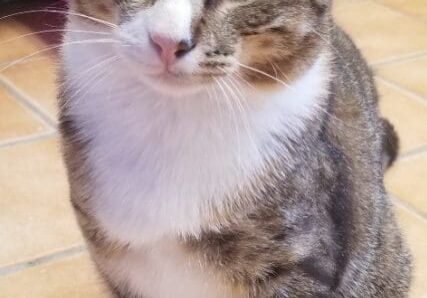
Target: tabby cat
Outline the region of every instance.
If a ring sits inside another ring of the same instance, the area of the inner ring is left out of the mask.
[[[71,0],[67,28],[62,48],[60,112],[60,124],[71,189],[71,199],[94,262],[113,297],[152,298],[263,298],[406,297],[410,283],[411,259],[398,228],[383,183],[384,171],[396,157],[398,140],[391,125],[379,116],[377,94],[369,68],[351,40],[332,20],[330,0]]]

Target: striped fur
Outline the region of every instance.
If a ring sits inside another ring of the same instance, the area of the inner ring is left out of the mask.
[[[99,36],[68,33],[65,37],[62,69],[63,91],[59,97],[64,154],[71,187],[71,200],[94,261],[114,297],[162,298],[182,297],[231,298],[345,297],[390,298],[406,297],[410,283],[411,259],[399,231],[383,183],[384,168],[396,158],[398,142],[392,126],[378,116],[378,99],[370,70],[352,42],[332,21],[329,0],[95,0],[73,0],[70,10],[115,24],[113,29],[92,19],[70,16],[68,28],[103,31],[120,44],[91,44],[75,47],[72,42],[94,39]],[[191,40],[196,46],[172,66],[168,77],[158,72],[159,61],[147,38],[151,31],[162,32],[177,40]],[[84,74],[86,68],[97,63],[101,80],[91,80],[93,73]],[[104,59],[113,55],[121,58],[114,63],[102,67]]]

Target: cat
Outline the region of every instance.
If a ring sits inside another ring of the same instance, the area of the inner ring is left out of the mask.
[[[384,171],[394,161],[398,152],[398,139],[391,124],[379,116],[377,94],[370,69],[350,38],[333,22],[330,0],[72,0],[69,4],[68,20],[61,53],[60,127],[65,161],[68,171],[72,203],[93,260],[112,297],[192,298],[379,297],[407,297],[410,285],[411,257],[402,238],[383,184]]]

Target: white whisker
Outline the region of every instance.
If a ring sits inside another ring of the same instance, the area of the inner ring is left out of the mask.
[[[250,88],[253,90],[257,90],[257,89],[254,85],[249,82],[241,75],[237,72],[233,72],[232,75],[234,78],[238,79],[244,83]]]
[[[246,103],[243,92],[242,91],[239,87],[238,82],[233,79],[233,77],[229,76],[231,77],[226,77],[230,83],[230,87],[232,90],[232,92],[235,96],[236,102],[239,109],[241,113],[242,117],[243,124],[246,131],[248,137],[253,146],[253,148],[257,148],[256,143],[253,137],[253,132],[251,128],[250,122],[247,109],[247,104],[245,109],[244,103]],[[237,93],[233,91],[233,90],[237,91]],[[234,90],[233,89],[232,87],[234,87]]]
[[[243,68],[247,69],[265,76],[281,84],[286,87],[291,88],[292,88],[290,85],[283,81],[267,73],[256,68],[254,68],[250,66],[248,66],[237,61],[236,62],[237,64]]]
[[[216,89],[211,87],[207,87],[205,86],[204,88],[206,91],[208,95],[209,100],[214,101],[219,114],[219,120],[222,126],[223,122],[223,115],[221,106],[219,102],[219,99],[216,93]]]
[[[31,54],[16,60],[10,63],[2,68],[0,68],[0,73],[1,73],[8,69],[25,61],[30,58],[35,56],[55,49],[60,48],[64,45],[73,45],[86,44],[107,43],[118,43],[120,42],[112,39],[94,39],[92,40],[87,40],[77,41],[65,43],[58,45],[45,48],[35,52]]]
[[[112,23],[90,16],[84,14],[66,11],[61,10],[47,9],[43,9],[39,10],[29,10],[15,13],[4,16],[0,18],[0,21],[13,17],[32,13],[53,13],[66,15],[77,16],[94,21],[95,22],[106,25],[107,26],[114,29],[118,28],[118,26]]]
[[[113,70],[110,68],[108,72],[98,72],[96,76],[87,84],[80,89],[77,93],[80,93],[85,88],[89,85],[90,87],[83,93],[79,96],[79,99],[74,102],[75,105],[79,105],[82,100],[86,99],[88,94],[102,83],[103,83],[108,76],[112,74]],[[108,61],[111,63],[117,60],[115,59]]]
[[[110,33],[104,32],[91,31],[83,30],[78,30],[60,29],[52,29],[48,30],[44,30],[25,34],[12,38],[0,42],[0,46],[26,37],[42,34],[51,33],[72,32],[73,33],[84,33],[93,34],[106,35],[110,35]]]
[[[226,84],[223,80],[215,78],[215,80],[220,88],[221,92],[223,93],[225,102],[226,102],[229,109],[231,120],[233,121],[235,133],[237,137],[238,158],[238,162],[240,165],[241,159],[241,140],[240,131],[238,125],[238,121],[236,112],[234,108],[233,102],[230,98],[223,86],[222,83]]]
[[[78,82],[80,80],[86,75],[89,75],[93,71],[108,64],[118,60],[120,58],[116,56],[109,56],[109,57],[99,62],[85,70],[84,72],[80,73],[78,77],[73,79]],[[86,81],[85,80],[85,84],[81,84],[78,88],[71,96],[67,97],[66,102],[63,103],[64,106],[68,105],[70,100],[71,100],[78,95],[81,91],[92,83],[93,79],[93,78]],[[66,79],[68,80],[63,84],[68,85],[62,92],[65,93],[73,86],[70,81],[70,79]],[[102,73],[101,71],[97,73]],[[94,77],[96,78],[96,74]]]

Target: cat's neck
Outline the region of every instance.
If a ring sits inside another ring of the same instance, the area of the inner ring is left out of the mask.
[[[305,128],[305,120],[315,118],[323,104],[329,80],[327,59],[319,57],[309,70],[290,86],[278,88],[274,91],[256,91],[250,87],[234,90],[231,82],[224,81],[220,87],[196,95],[179,98],[163,95],[114,70],[113,75],[101,82],[85,87],[71,99],[68,111],[78,124],[82,136],[90,139],[88,151],[90,162],[96,177],[95,196],[103,199],[94,202],[92,207],[100,220],[115,237],[127,242],[139,242],[144,234],[147,240],[168,233],[185,233],[197,234],[203,225],[209,224],[206,211],[213,205],[220,208],[225,199],[259,175],[267,166],[266,160],[274,158],[275,154],[288,155],[275,142],[274,134],[284,138],[298,136]],[[78,86],[85,82],[74,83]]]

